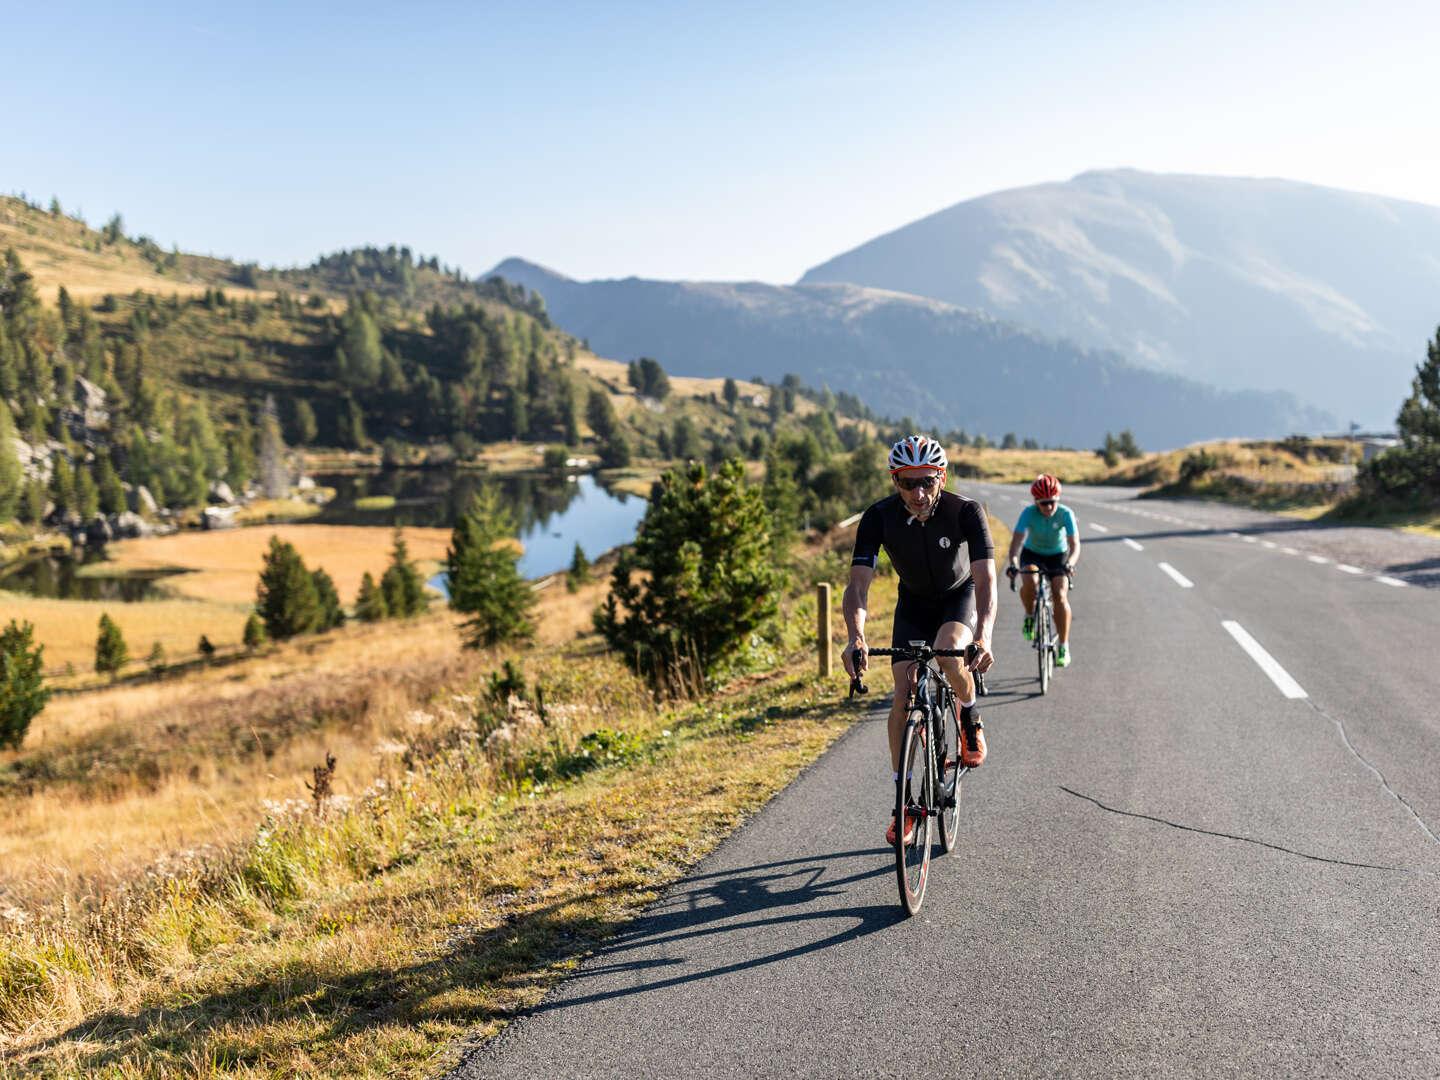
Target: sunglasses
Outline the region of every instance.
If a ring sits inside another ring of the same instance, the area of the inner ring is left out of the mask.
[[[929,489],[938,486],[940,482],[939,477],[926,477],[922,478],[897,478],[897,482],[904,491],[913,491],[919,489]]]
[[[1058,500],[1056,499],[1047,499],[1043,500],[1036,500],[1037,504],[1042,507],[1051,506],[1057,506]]]

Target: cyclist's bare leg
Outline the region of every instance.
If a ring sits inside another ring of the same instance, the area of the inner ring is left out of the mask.
[[[909,693],[909,672],[914,662],[901,660],[892,664],[892,674],[894,678],[894,695],[888,721],[888,731],[890,751],[892,760],[892,771],[898,771],[903,739]]]
[[[938,661],[957,697],[957,703],[971,702],[975,700],[975,687],[972,674],[966,667],[961,657],[938,657]],[[933,648],[964,650],[973,640],[973,632],[969,626],[960,622],[952,621],[942,625],[933,644]]]
[[[1038,569],[1031,564],[1021,568],[1020,596],[1026,615],[1034,615],[1036,596],[1038,589]]]
[[[1071,624],[1071,610],[1068,600],[1068,578],[1064,575],[1055,575],[1050,578],[1057,634],[1059,642],[1063,644],[1067,643]]]

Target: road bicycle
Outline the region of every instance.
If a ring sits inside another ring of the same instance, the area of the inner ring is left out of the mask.
[[[1017,576],[1022,573],[1035,573],[1038,581],[1033,620],[1033,647],[1036,652],[1041,695],[1047,694],[1050,681],[1053,674],[1059,642],[1055,628],[1053,603],[1049,579],[1051,575],[1043,568],[1032,569],[1007,567],[1011,592],[1015,591]],[[1070,584],[1073,589],[1073,570],[1067,565],[1064,571]]]
[[[961,777],[970,770],[960,763],[962,740],[957,701],[937,661],[938,657],[974,658],[974,644],[963,650],[934,649],[924,641],[914,641],[904,648],[880,648],[869,650],[870,655],[914,661],[910,668],[907,710],[895,796],[895,860],[901,903],[909,916],[920,911],[927,883],[933,836],[944,854],[957,846]],[[869,692],[858,676],[851,679],[851,695]]]

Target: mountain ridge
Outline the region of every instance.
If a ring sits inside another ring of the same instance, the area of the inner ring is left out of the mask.
[[[1227,393],[1131,364],[1117,353],[1087,350],[995,317],[928,297],[838,282],[778,286],[761,283],[670,282],[633,278],[581,282],[513,256],[490,271],[540,294],[555,324],[615,358],[656,357],[673,373],[750,376],[758,372],[771,382],[792,371],[807,382],[857,394],[877,411],[946,430],[958,427],[996,437],[1008,431],[1049,443],[1092,446],[1108,431],[1130,428],[1146,446],[1172,446],[1208,438],[1280,435],[1335,427],[1335,419],[1287,394]],[[1055,392],[1037,398],[1023,393],[1027,386],[1048,386]]]
[[[1225,387],[1300,390],[1303,396],[1371,426],[1390,423],[1440,307],[1440,227],[1440,207],[1278,178],[1235,178],[1119,170],[1088,170],[1071,179],[994,192],[944,208],[825,261],[801,275],[800,284],[838,280],[908,292],[976,308],[1091,348],[1115,350],[1145,365]],[[1356,387],[1357,370],[1368,376]]]

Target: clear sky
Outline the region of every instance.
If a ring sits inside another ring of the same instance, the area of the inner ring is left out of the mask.
[[[788,283],[825,258],[974,195],[1110,167],[1293,179],[1440,204],[1440,80],[1434,71],[1440,4],[1390,2],[1098,3],[1015,0],[993,3],[640,2],[578,3],[96,3],[23,6],[13,0],[0,9],[0,87],[7,105],[0,137],[0,190],[82,211],[93,226],[119,210],[129,231],[189,250],[287,267],[346,246],[403,244],[475,275],[516,254],[580,279],[630,276]]]

